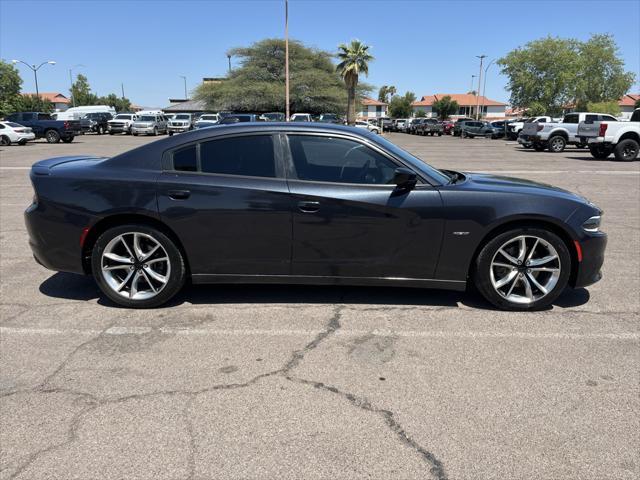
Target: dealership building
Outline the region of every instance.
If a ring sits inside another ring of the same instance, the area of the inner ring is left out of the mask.
[[[507,104],[481,96],[477,96],[472,94],[459,94],[437,93],[439,94],[427,95],[412,103],[413,112],[414,116],[423,111],[428,118],[439,116],[433,108],[433,104],[439,100],[447,96],[458,103],[459,109],[455,114],[450,115],[450,118],[471,117],[475,117],[477,111],[481,111],[481,116],[487,118],[505,118],[506,112]]]

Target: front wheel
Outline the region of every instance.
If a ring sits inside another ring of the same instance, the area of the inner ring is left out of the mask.
[[[614,149],[615,159],[619,161],[631,161],[635,160],[638,156],[639,146],[638,142],[632,139],[626,139],[619,142]]]
[[[501,234],[489,241],[482,249],[475,262],[474,283],[483,296],[496,307],[507,310],[533,310],[543,308],[551,304],[563,291],[567,285],[571,270],[571,256],[565,242],[551,231],[538,228],[518,228]]]
[[[102,135],[104,133],[104,129],[100,124],[97,128],[97,133],[98,135]]]
[[[50,130],[45,133],[45,138],[48,143],[59,143],[60,139],[60,136],[58,132],[54,130]]]
[[[173,136],[174,132],[172,131],[168,131],[168,135],[171,136]]]
[[[91,258],[93,275],[102,292],[110,299],[119,305],[136,308],[151,308],[161,305],[173,297],[184,285],[186,274],[185,264],[180,251],[171,239],[155,228],[144,225],[131,224],[112,228],[101,234],[93,248]]]

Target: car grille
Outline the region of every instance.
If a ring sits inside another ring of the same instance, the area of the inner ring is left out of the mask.
[[[125,124],[120,122],[114,122],[109,124],[112,128],[113,127],[119,128],[124,127]]]

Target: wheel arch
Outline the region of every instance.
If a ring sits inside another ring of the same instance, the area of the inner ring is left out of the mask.
[[[560,136],[564,138],[568,141],[569,136],[567,131],[563,130],[564,129],[560,129],[558,130],[554,130],[550,132],[548,136],[548,140],[549,140],[555,136]]]
[[[617,143],[621,142],[621,141],[630,139],[640,143],[640,136],[637,132],[629,131],[625,133],[619,138]]]
[[[497,235],[516,228],[542,228],[547,229],[559,236],[565,244],[571,256],[571,274],[569,278],[569,285],[574,285],[577,277],[579,260],[574,239],[570,232],[557,221],[549,217],[533,217],[529,218],[513,218],[492,226],[477,245],[470,262],[467,274],[468,280],[474,277],[476,260],[481,251],[488,242]]]
[[[185,265],[187,277],[189,277],[191,272],[189,263],[189,259],[183,245],[178,236],[173,230],[164,223],[156,218],[142,214],[115,214],[103,218],[91,227],[85,236],[82,248],[82,264],[85,274],[91,274],[91,256],[93,248],[100,235],[109,229],[118,226],[128,224],[139,224],[149,226],[159,230],[169,237],[175,244],[182,254]]]

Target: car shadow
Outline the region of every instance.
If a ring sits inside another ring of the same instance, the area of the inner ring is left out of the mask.
[[[249,304],[369,304],[397,306],[428,306],[457,308],[461,304],[475,309],[488,310],[498,310],[474,290],[463,292],[443,290],[396,287],[317,286],[295,285],[255,285],[251,284],[235,285],[222,284],[210,285],[188,285],[164,306],[171,307],[186,303],[198,305]],[[80,301],[97,300],[100,305],[116,308],[122,308],[103,295],[95,283],[93,277],[60,272],[54,274],[41,283],[39,290],[42,294],[50,297]],[[567,289],[552,305],[564,308],[579,306],[589,301],[589,293],[585,288],[579,289]]]

